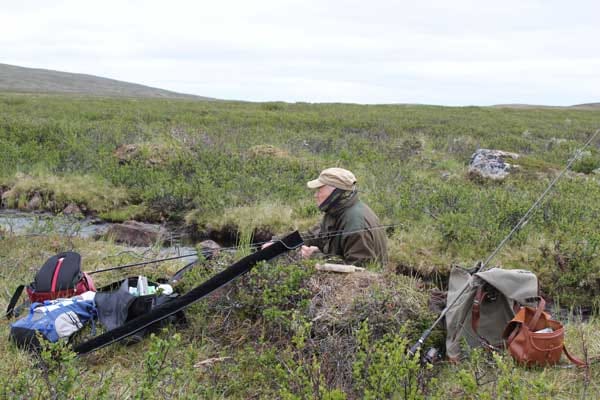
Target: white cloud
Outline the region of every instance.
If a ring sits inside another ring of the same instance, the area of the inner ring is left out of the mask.
[[[175,0],[126,2],[110,0],[97,3],[67,0],[59,2],[31,1],[3,5],[0,15],[0,62],[19,65],[93,74],[189,93],[221,98],[249,100],[332,101],[371,103],[409,102],[456,105],[524,102],[557,105],[599,101],[600,81],[597,73],[600,62],[600,25],[596,20],[600,7],[594,1],[508,1],[485,4],[473,1],[340,1],[238,1],[202,2]]]

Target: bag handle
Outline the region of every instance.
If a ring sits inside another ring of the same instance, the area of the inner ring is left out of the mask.
[[[533,317],[530,321],[528,325],[527,325],[530,331],[535,331],[535,327],[537,324],[545,308],[546,303],[543,297],[539,297],[539,300],[537,308]]]

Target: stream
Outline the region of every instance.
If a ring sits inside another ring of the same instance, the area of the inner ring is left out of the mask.
[[[105,234],[112,224],[98,219],[88,217],[81,219],[68,216],[59,216],[48,213],[23,212],[18,210],[2,209],[0,213],[0,230],[18,236],[40,236],[54,234],[58,234],[66,237],[97,238]],[[165,241],[168,245],[163,246],[159,251],[157,257],[163,257],[176,256],[195,253],[196,249],[190,245],[184,236],[169,232]],[[149,251],[151,247],[143,247],[127,246],[127,249],[137,253],[143,253]],[[191,262],[196,256],[181,259],[185,262]]]

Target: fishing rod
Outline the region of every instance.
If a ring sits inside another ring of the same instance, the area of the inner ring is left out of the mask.
[[[91,275],[103,272],[125,269],[130,268],[163,262],[173,260],[190,257],[197,257],[198,255],[202,255],[205,257],[212,255],[212,250],[203,251],[199,253],[198,252],[190,254],[170,257],[166,258],[140,262],[129,264],[97,270],[89,272],[88,274]]]
[[[475,273],[483,272],[492,260],[516,232],[524,226],[531,215],[554,186],[559,179],[570,169],[572,165],[581,155],[599,133],[599,128],[586,143],[582,148],[578,150],[562,171],[557,175],[546,189],[517,223],[509,233],[483,263],[478,263],[478,267]],[[422,335],[414,345],[408,350],[411,357],[415,355],[417,351],[421,348],[425,341],[430,335],[432,331],[441,321],[452,307],[456,304],[459,299],[468,288],[469,284],[468,282],[449,305],[447,305],[438,317],[429,328],[424,331]]]
[[[137,267],[190,257],[196,257],[200,255],[208,259],[211,258],[214,252],[229,251],[237,250],[239,247],[223,247],[225,248],[209,249],[199,252],[153,260],[139,262],[112,267],[97,270],[89,272],[88,274],[92,275],[104,272],[119,270]],[[387,225],[382,225],[366,228],[348,231],[341,230],[328,232],[323,235],[318,234],[312,235],[300,235],[304,239],[312,239],[316,238],[323,239],[333,238],[332,237],[352,234],[381,229],[386,229],[399,226],[402,224],[389,224]],[[275,241],[267,241],[263,242],[257,242],[250,245],[250,247],[255,249],[260,247],[264,244]],[[190,266],[197,262],[193,261],[185,266],[183,269],[189,269]]]
[[[182,255],[169,257],[165,258],[139,262],[106,268],[88,272],[89,275],[97,274],[103,272],[119,270],[159,263],[167,261],[175,260],[185,258],[201,256],[207,259],[212,258],[214,252],[226,252],[238,249],[235,247],[223,247],[225,248],[208,249],[198,252]],[[256,248],[261,244],[254,244],[249,247]],[[193,262],[187,265],[189,266],[197,262],[197,259]]]

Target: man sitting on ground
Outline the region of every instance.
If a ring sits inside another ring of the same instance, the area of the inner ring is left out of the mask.
[[[307,183],[308,188],[315,189],[315,199],[319,208],[324,214],[321,223],[311,229],[304,239],[306,245],[302,246],[301,251],[302,258],[307,258],[319,251],[327,255],[336,255],[341,257],[346,263],[360,266],[372,262],[377,262],[384,265],[387,263],[387,246],[385,233],[378,218],[370,208],[359,199],[356,187],[356,179],[353,173],[341,168],[329,168],[322,171],[318,178]]]

